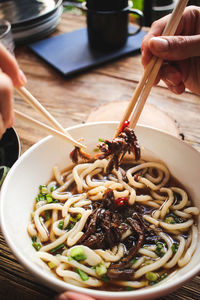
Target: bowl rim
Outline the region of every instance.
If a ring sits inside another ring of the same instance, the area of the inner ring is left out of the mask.
[[[40,277],[45,283],[52,284],[55,288],[52,290],[63,291],[68,289],[72,291],[81,293],[86,294],[93,297],[105,297],[105,296],[109,299],[119,298],[130,299],[142,299],[142,297],[153,295],[155,299],[155,297],[159,297],[173,291],[177,289],[200,272],[200,264],[197,264],[195,268],[191,269],[191,270],[174,281],[170,280],[169,282],[165,281],[164,284],[157,284],[157,285],[127,292],[128,291],[112,291],[96,290],[83,287],[76,286],[69,283],[63,281],[55,277],[51,276],[47,278],[46,273],[41,272],[41,268],[34,262],[27,259],[23,254],[19,253],[14,243],[8,234],[2,211],[3,201],[0,201],[0,224],[3,235],[8,245],[12,252],[18,260],[25,268],[27,270],[36,277],[36,281]],[[7,176],[2,186],[1,193],[1,199],[4,194],[10,176],[15,170],[24,158],[32,152],[39,146],[44,143],[53,138],[52,136],[47,136],[32,146],[25,152],[22,155],[15,163],[12,167],[9,172],[10,175]],[[154,128],[150,126],[142,125],[137,126],[148,130],[166,135],[171,139],[182,144],[186,147],[190,148],[190,150],[199,155],[200,154],[195,148],[174,136],[169,134],[164,131]],[[102,121],[100,122],[90,122],[69,127],[66,129],[69,131],[82,127],[85,127],[95,125],[118,124],[118,122],[114,121]]]

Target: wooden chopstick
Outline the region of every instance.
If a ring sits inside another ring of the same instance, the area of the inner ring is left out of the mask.
[[[64,133],[53,128],[52,128],[49,126],[26,115],[22,113],[17,110],[14,110],[16,117],[21,120],[24,121],[32,126],[33,126],[36,128],[41,129],[48,134],[53,135],[57,137],[59,137],[66,141],[71,143],[75,146],[83,148],[87,148],[85,147],[87,146],[83,145]]]
[[[162,64],[163,60],[159,58],[153,57],[152,58],[145,70],[145,71],[141,79],[136,88],[134,93],[124,114],[118,126],[114,137],[118,136],[120,129],[125,121],[132,115],[129,126],[135,128],[136,125],[142,111],[147,98],[154,83],[154,82]],[[172,13],[168,23],[167,23],[162,35],[174,35],[180,22],[182,15],[187,4],[189,0],[179,0],[175,8]],[[136,105],[134,112],[133,110]]]
[[[52,134],[56,134],[59,132],[68,137],[68,141],[72,143],[74,145],[81,148],[86,148],[86,146],[80,143],[73,139],[73,138],[61,125],[41,104],[25,87],[21,87],[19,88],[15,88],[17,92],[21,95],[23,99],[27,102],[37,111],[46,119],[48,123],[52,126],[55,130],[52,131]],[[32,119],[31,123],[32,125],[36,125],[37,121],[19,112],[17,112],[16,116],[18,117],[23,116],[23,120],[28,122],[28,119]],[[49,130],[50,127],[41,122],[37,123],[42,124],[41,127],[44,131],[45,126],[47,131],[51,132]]]
[[[65,133],[65,130],[50,113],[46,110],[36,98],[24,87],[19,87],[21,88],[16,88],[16,91],[21,95],[23,99],[27,102],[37,111],[44,117],[51,126],[57,130],[62,132]],[[67,132],[66,134],[68,134]]]

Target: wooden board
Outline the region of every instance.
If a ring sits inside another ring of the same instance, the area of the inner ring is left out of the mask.
[[[168,115],[152,104],[147,103],[145,106],[138,122],[140,124],[149,126],[166,132],[177,137],[180,137],[180,133],[178,124]],[[128,104],[128,101],[116,101],[118,102],[114,102],[101,106],[95,110],[91,112],[87,120],[87,122],[103,121],[120,121],[120,120],[123,115]]]

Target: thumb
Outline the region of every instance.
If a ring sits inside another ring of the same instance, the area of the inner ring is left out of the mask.
[[[183,60],[191,57],[200,56],[200,35],[195,35],[193,36],[177,36],[155,37],[149,40],[149,48],[153,55],[157,56],[166,60]]]

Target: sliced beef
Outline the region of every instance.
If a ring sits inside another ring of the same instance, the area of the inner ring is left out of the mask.
[[[134,269],[123,269],[125,270],[115,269],[109,268],[107,272],[107,275],[109,279],[114,280],[120,280],[120,281],[124,280],[128,281],[126,280],[133,280],[134,273]]]
[[[129,154],[133,152],[134,158],[136,161],[140,159],[140,148],[138,143],[137,138],[133,129],[128,127],[124,127],[122,132],[117,137],[111,141],[106,140],[98,145],[96,146],[100,149],[101,153],[97,154],[95,158],[102,159],[110,157],[110,160],[107,167],[107,173],[110,173],[114,167],[115,168],[118,169],[121,162],[124,156],[128,151]]]

